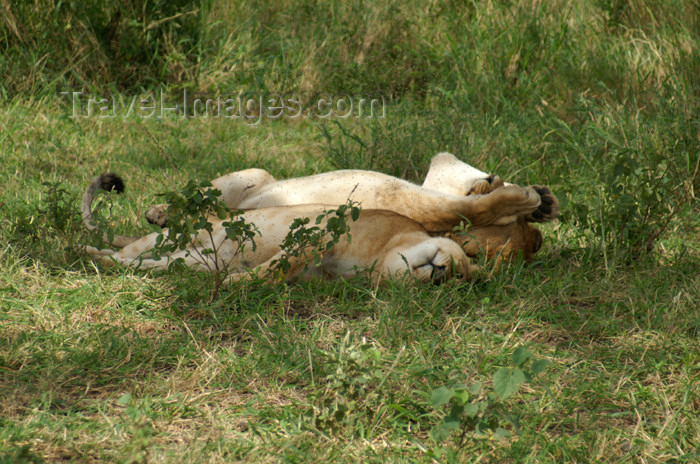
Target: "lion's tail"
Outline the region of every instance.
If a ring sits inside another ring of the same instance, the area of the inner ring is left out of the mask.
[[[124,191],[124,182],[118,175],[111,173],[105,173],[93,179],[83,195],[81,206],[82,219],[86,227],[90,230],[95,230],[99,228],[90,221],[93,215],[92,206],[96,192],[99,190],[114,191],[121,193]],[[126,236],[116,235],[110,238],[108,233],[103,232],[103,241],[113,246],[121,248],[136,240],[136,238]]]

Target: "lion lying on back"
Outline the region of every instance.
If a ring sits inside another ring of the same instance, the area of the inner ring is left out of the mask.
[[[486,213],[494,213],[499,209],[476,199],[473,203],[464,204],[462,197],[487,194],[507,185],[497,176],[491,176],[459,160],[449,153],[441,153],[433,157],[426,178],[420,187],[405,181],[372,171],[350,170],[338,171],[279,181],[262,169],[249,169],[228,174],[213,180],[211,185],[222,192],[222,200],[230,209],[254,209],[262,207],[317,203],[333,205],[343,204],[349,198],[361,203],[364,208],[388,209],[413,219],[422,225],[431,233],[451,237],[463,246],[468,256],[475,257],[483,253],[488,259],[507,260],[521,256],[527,260],[538,251],[542,242],[541,233],[531,222],[548,222],[559,216],[558,201],[548,188],[539,186],[532,187],[541,198],[540,206],[529,214],[504,215],[497,219],[480,216],[475,210],[480,206],[487,208]],[[145,215],[149,222],[165,227],[167,205],[157,205],[150,208]],[[471,220],[471,226],[466,233],[456,234],[452,231],[460,222],[460,215]]]
[[[295,217],[317,217],[326,207],[313,204],[318,202],[334,207],[350,199],[361,203],[364,208],[358,220],[350,225],[353,242],[341,242],[323,255],[318,269],[300,260],[292,263],[286,280],[316,274],[348,277],[355,274],[358,268],[372,268],[375,280],[393,277],[408,272],[421,281],[440,280],[451,277],[465,278],[469,276],[468,261],[461,246],[446,237],[433,237],[429,234],[448,235],[465,219],[478,227],[503,227],[524,238],[534,229],[533,242],[541,242],[539,232],[524,222],[526,218],[545,220],[556,214],[549,190],[498,185],[499,179],[484,175],[481,179],[462,179],[460,188],[470,185],[466,195],[452,195],[420,187],[405,181],[370,171],[339,171],[284,181],[276,181],[265,171],[254,169],[230,174],[212,181],[214,186],[223,192],[223,201],[232,209],[252,209],[244,213],[245,220],[257,226],[262,238],[256,241],[258,248],[241,253],[236,242],[226,241],[220,222],[214,222],[214,239],[227,268],[233,270],[230,280],[240,279],[251,269],[265,271],[281,254],[280,245]],[[118,246],[124,246],[121,251],[88,249],[91,254],[104,260],[130,264],[138,260],[142,266],[161,268],[167,266],[167,260],[156,261],[147,257],[159,234],[152,234],[139,239],[117,238]],[[88,189],[83,201],[83,217],[90,228],[91,205],[95,190],[104,186],[104,178],[97,178]],[[201,267],[190,255],[193,250],[186,250],[169,258],[183,258],[188,266]],[[162,209],[149,210],[149,220],[157,219]],[[494,243],[493,250],[504,244]],[[536,243],[530,253],[540,246]]]
[[[407,272],[421,282],[440,281],[451,278],[466,279],[470,274],[468,260],[460,246],[448,238],[431,236],[416,222],[392,212],[381,210],[363,210],[356,221],[349,224],[352,241],[342,239],[333,247],[322,254],[320,266],[316,267],[301,257],[289,259],[290,267],[284,277],[288,281],[315,276],[328,277],[351,277],[363,269],[372,269],[373,281],[402,276]],[[153,233],[132,242],[118,251],[87,248],[89,253],[107,263],[114,261],[124,265],[138,264],[145,268],[166,268],[171,260],[182,258],[186,266],[205,270],[226,268],[229,272],[228,282],[247,278],[252,269],[264,276],[285,253],[279,248],[295,218],[316,217],[327,208],[321,205],[300,205],[298,206],[264,208],[244,212],[245,221],[256,225],[260,237],[255,238],[255,246],[241,247],[236,241],[228,240],[221,221],[213,220],[212,240],[204,230],[195,240],[198,250],[191,248],[169,255],[166,259],[154,260],[148,254],[154,247],[159,234]],[[199,254],[204,248],[217,248],[218,254]],[[95,182],[103,182],[99,177]],[[310,252],[301,256],[311,256]]]

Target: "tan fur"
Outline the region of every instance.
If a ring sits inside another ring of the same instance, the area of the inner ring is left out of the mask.
[[[245,191],[242,198],[240,186],[223,190],[222,200],[232,209],[257,209],[266,207],[308,204],[323,204],[333,206],[344,204],[350,199],[360,203],[363,209],[380,209],[392,211],[415,220],[432,233],[447,233],[466,219],[474,226],[483,226],[495,224],[509,224],[519,217],[534,212],[540,204],[540,196],[533,189],[512,185],[496,189],[487,195],[458,196],[425,189],[406,181],[373,171],[341,170],[299,178],[277,181],[266,179],[263,183],[247,182],[254,185]],[[159,223],[156,219],[162,216],[162,207],[149,209],[148,215],[151,222]],[[246,170],[223,177],[236,176],[238,180],[244,179]],[[218,178],[212,183],[217,187],[223,183]]]
[[[526,221],[546,221],[558,216],[558,202],[548,189],[542,187],[528,188],[506,184],[497,176],[490,176],[445,153],[435,156],[423,187],[376,172],[352,170],[330,172],[301,178],[278,181],[262,169],[250,169],[225,175],[212,181],[213,187],[222,191],[222,199],[231,209],[246,209],[245,220],[256,225],[261,235],[256,241],[256,251],[249,245],[240,250],[237,243],[227,240],[220,221],[214,221],[213,245],[218,249],[220,262],[214,263],[212,256],[195,258],[199,249],[212,247],[208,235],[199,236],[197,247],[170,255],[156,262],[149,255],[158,234],[151,234],[139,239],[116,237],[123,249],[119,251],[88,248],[90,254],[104,261],[153,268],[164,268],[171,259],[183,258],[186,265],[205,269],[224,268],[230,272],[230,280],[245,279],[251,269],[267,273],[271,264],[282,256],[280,246],[293,220],[299,217],[315,218],[325,210],[345,203],[349,199],[359,202],[364,208],[358,221],[351,224],[352,242],[342,241],[323,255],[319,269],[308,263],[308,257],[291,259],[287,280],[314,275],[350,277],[362,268],[374,269],[373,278],[380,280],[408,272],[421,281],[449,279],[454,269],[460,279],[469,277],[468,261],[461,247],[472,257],[483,253],[499,262],[519,256],[528,259],[541,247],[541,233]],[[166,218],[164,204],[150,208],[147,214],[149,221],[162,224]],[[96,179],[86,192],[83,203],[84,216],[94,194]],[[466,219],[473,225],[466,234],[454,234],[452,230]],[[442,237],[433,237],[429,234],[449,236],[455,241]],[[202,258],[210,260],[207,266],[202,262]]]
[[[481,193],[480,191],[484,186],[483,181],[489,177],[488,174],[470,165],[459,160],[453,155],[446,152],[442,152],[433,157],[427,174],[422,185],[424,189],[432,190],[458,196],[464,196],[475,193]],[[511,184],[504,184],[500,178],[496,186],[507,185]],[[493,190],[490,187],[488,191]]]
[[[363,210],[355,223],[348,218],[352,240],[341,239],[332,249],[321,253],[321,262],[318,268],[308,261],[312,250],[306,250],[306,256],[290,259],[291,266],[284,278],[289,281],[313,276],[328,277],[350,277],[371,268],[374,281],[400,277],[407,273],[422,282],[440,281],[454,277],[465,280],[470,275],[468,259],[458,244],[444,237],[431,237],[425,229],[414,221],[389,211]],[[243,216],[247,222],[255,224],[260,234],[255,240],[255,250],[249,242],[240,247],[237,242],[227,239],[221,221],[213,220],[213,239],[203,232],[193,241],[198,245],[156,260],[149,255],[156,243],[157,233],[150,234],[135,241],[118,251],[86,247],[89,254],[105,263],[117,262],[123,265],[137,265],[143,268],[165,268],[173,259],[182,258],[186,266],[203,270],[224,269],[229,273],[229,282],[249,277],[248,271],[266,273],[274,261],[283,257],[280,246],[294,219],[302,217],[316,218],[327,208],[320,205],[302,205],[298,206],[263,208],[245,212]],[[198,253],[207,248],[216,248],[218,261],[214,262],[214,254],[202,256]]]
[[[508,193],[524,192],[522,188],[505,183],[500,177],[487,174],[459,160],[449,153],[441,153],[433,157],[423,185],[419,187],[402,180],[374,172],[355,170],[338,171],[282,181],[278,181],[261,169],[251,169],[226,175],[211,181],[222,193],[222,199],[231,208],[253,208],[311,203],[342,204],[350,197],[362,204],[364,208],[380,208],[398,212],[413,219],[426,227],[432,234],[447,235],[466,217],[472,224],[469,233],[473,238],[466,240],[468,253],[475,255],[479,249],[486,250],[488,257],[506,260],[522,256],[528,259],[540,248],[541,235],[535,227],[526,227],[524,222],[548,222],[559,216],[559,206],[556,198],[547,188],[536,186],[532,188],[541,200],[537,207],[525,214],[505,214],[498,219],[493,219],[508,202]],[[146,215],[150,223],[165,225],[165,205],[158,205],[150,208]],[[489,210],[491,217],[480,216],[478,211]],[[500,187],[511,187],[504,190]]]
[[[461,244],[467,256],[476,258],[483,255],[489,260],[494,260],[498,264],[520,258],[528,260],[542,247],[542,234],[536,227],[526,221],[524,217],[520,217],[516,222],[502,226],[489,226],[472,228],[465,232],[452,235],[452,239]]]

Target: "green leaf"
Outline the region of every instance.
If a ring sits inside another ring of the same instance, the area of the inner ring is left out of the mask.
[[[436,408],[445,404],[449,402],[449,400],[456,394],[453,390],[444,386],[437,389],[433,390],[431,397],[431,401],[434,407]]]
[[[460,404],[464,404],[468,402],[469,398],[469,394],[467,390],[462,388],[460,389],[456,389],[455,392],[455,396],[454,394],[455,399],[459,401]]]
[[[510,432],[500,427],[496,427],[494,435],[494,439],[499,440],[501,440],[505,438],[508,438],[511,434]]]
[[[125,393],[117,400],[117,404],[122,405],[127,405],[131,401],[131,397],[132,398],[130,393]]]
[[[520,346],[514,352],[512,356],[513,363],[518,367],[522,367],[530,359],[534,357],[531,352],[524,347]]]
[[[464,406],[464,413],[467,417],[472,418],[474,418],[479,414],[480,410],[480,404],[478,403],[471,403]]]
[[[447,439],[452,431],[460,429],[460,421],[450,420],[445,419],[432,428],[429,433],[430,437],[437,443],[441,443]]]
[[[128,406],[125,411],[127,415],[133,419],[139,419],[143,414],[139,409],[133,406]]]
[[[540,374],[542,372],[551,364],[548,360],[544,359],[537,359],[537,360],[533,362],[531,369],[533,374],[536,375]]]
[[[458,430],[460,428],[461,424],[460,416],[458,415],[452,415],[451,413],[451,415],[444,418],[443,422],[448,430],[450,431],[454,430]]]
[[[479,381],[477,381],[469,387],[469,392],[472,396],[476,396],[477,395],[481,392],[483,384]]]
[[[518,368],[505,367],[499,369],[494,376],[493,381],[494,387],[494,391],[498,396],[502,400],[507,398],[517,391],[526,379],[522,370]]]
[[[437,444],[444,442],[448,438],[451,431],[448,427],[444,422],[440,422],[430,430],[429,434],[432,440]]]

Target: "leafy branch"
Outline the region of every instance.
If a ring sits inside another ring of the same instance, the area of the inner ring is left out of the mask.
[[[352,239],[350,232],[350,227],[347,220],[349,215],[353,222],[359,218],[361,208],[358,202],[348,200],[345,205],[341,205],[336,209],[324,210],[324,212],[316,217],[313,226],[309,226],[311,220],[307,217],[294,219],[286,236],[280,246],[283,252],[282,257],[272,263],[271,269],[276,273],[286,274],[291,268],[290,259],[301,258],[307,263],[313,261],[315,267],[320,266],[322,253],[331,249],[345,236],[349,244]]]
[[[468,433],[492,439],[501,439],[509,436],[510,432],[502,426],[504,419],[512,424],[517,433],[519,426],[518,417],[510,413],[506,400],[517,392],[526,383],[531,382],[549,366],[549,361],[535,358],[525,347],[517,347],[512,356],[512,366],[500,368],[493,377],[493,390],[489,391],[480,381],[468,386],[460,383],[439,387],[431,392],[431,403],[435,409],[447,408],[447,413],[430,431],[430,436],[436,444],[444,442],[454,432],[459,433],[456,446],[461,447]]]
[[[237,243],[237,250],[233,256],[244,252],[245,246],[250,241],[253,250],[257,249],[254,238],[258,231],[254,224],[247,223],[239,211],[229,209],[220,198],[221,190],[211,188],[211,183],[190,181],[181,192],[167,192],[161,195],[169,205],[167,210],[168,220],[168,232],[159,234],[152,252],[152,257],[155,261],[168,254],[183,250],[186,256],[192,258],[212,273],[215,286],[212,299],[216,297],[229,271],[230,262],[221,259],[220,252],[222,246],[228,239]],[[225,238],[216,242],[213,218],[223,221],[221,225],[225,233]],[[176,258],[169,265],[182,264],[184,258]]]

